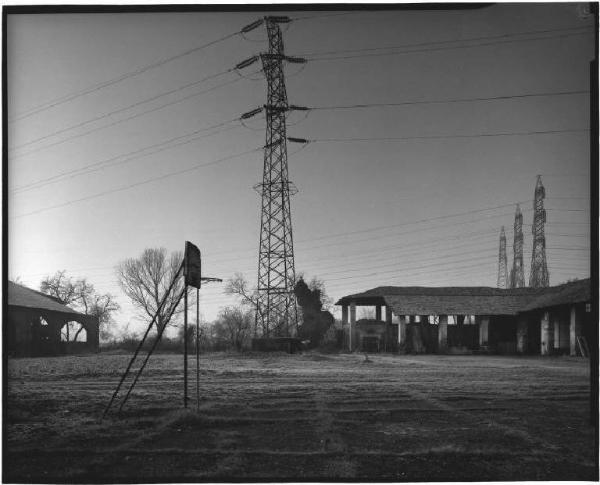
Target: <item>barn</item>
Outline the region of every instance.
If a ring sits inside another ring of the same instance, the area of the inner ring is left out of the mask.
[[[545,288],[526,288],[504,289],[485,287],[402,287],[390,286],[378,287],[361,293],[344,296],[336,304],[341,306],[346,349],[372,352],[383,351],[402,351],[414,353],[465,353],[490,352],[504,354],[553,354],[588,355],[587,344],[592,337],[591,288],[590,278]],[[374,307],[374,318],[356,319],[357,307]],[[383,308],[386,315],[382,318]]]
[[[11,356],[43,356],[99,352],[99,320],[94,316],[82,314],[63,304],[57,299],[8,280],[7,291],[7,305],[4,315],[5,352]]]

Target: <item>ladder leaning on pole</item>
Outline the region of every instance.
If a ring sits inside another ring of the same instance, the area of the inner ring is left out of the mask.
[[[174,313],[182,298],[185,298],[184,321],[184,407],[187,407],[187,392],[188,388],[187,373],[187,296],[188,286],[196,287],[197,293],[196,352],[196,394],[199,401],[199,344],[198,340],[199,320],[199,291],[202,281],[209,282],[222,282],[221,278],[201,277],[201,257],[199,249],[187,240],[186,242],[184,258],[177,271],[136,349],[111,398],[103,414],[103,418],[108,414],[132,368],[138,357],[143,346],[147,339],[150,332],[183,270],[184,278],[184,287],[177,297],[163,325],[157,328],[157,335],[150,349],[144,357],[141,365],[135,374],[124,397],[121,401],[118,409],[119,413],[125,404],[162,336],[167,325]]]

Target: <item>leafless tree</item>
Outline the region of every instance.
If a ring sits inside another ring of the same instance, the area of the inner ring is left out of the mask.
[[[226,294],[235,295],[240,296],[240,301],[243,306],[250,307],[256,312],[258,309],[258,291],[249,289],[249,283],[241,273],[236,273],[233,277],[228,280],[224,290]]]
[[[254,321],[254,315],[252,311],[241,307],[235,307],[229,306],[222,309],[219,313],[217,321],[215,322],[214,329],[217,337],[224,338],[232,346],[237,350],[240,351],[248,337]]]
[[[55,298],[65,305],[70,305],[80,299],[81,291],[71,277],[67,277],[65,269],[61,271],[57,271],[53,276],[47,276],[40,284],[40,291],[43,293]]]
[[[57,272],[52,276],[47,276],[40,284],[40,291],[77,310],[87,315],[92,315],[98,318],[100,326],[100,331],[102,338],[106,338],[110,333],[110,327],[113,322],[113,313],[121,308],[111,293],[100,294],[85,278],[75,280],[67,275],[65,269]],[[84,327],[70,322],[65,331],[66,338],[71,341],[76,341]]]
[[[183,258],[182,252],[176,251],[167,256],[167,250],[163,248],[146,248],[140,257],[127,259],[119,263],[116,268],[117,275],[120,287],[144,316],[151,318],[156,314],[162,300],[166,297],[165,303],[158,314],[156,322],[159,330],[169,323],[168,317],[172,312],[174,317],[182,312],[184,308],[177,308],[177,299],[183,288],[184,281],[181,273],[175,282],[171,292],[166,296],[167,291],[175,277]]]

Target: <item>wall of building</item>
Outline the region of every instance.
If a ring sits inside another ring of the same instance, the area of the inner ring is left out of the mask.
[[[18,307],[8,307],[6,320],[7,328],[7,351],[9,356],[47,356],[71,353],[99,352],[99,331],[98,324],[91,318],[87,321],[80,322],[87,331],[87,342],[61,342],[61,329],[68,321],[77,321],[77,314],[72,317],[54,312]]]

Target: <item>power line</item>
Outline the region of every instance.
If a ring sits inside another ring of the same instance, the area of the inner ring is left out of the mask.
[[[62,207],[68,206],[76,203],[93,199],[116,192],[125,191],[139,186],[185,173],[191,172],[200,168],[213,165],[249,154],[264,149],[261,147],[253,149],[238,154],[225,157],[207,163],[196,165],[186,169],[168,173],[163,175],[125,186],[98,193],[93,195],[65,202],[65,203],[45,207],[31,212],[17,215],[13,218],[18,218],[36,214]]]
[[[578,32],[568,33],[552,36],[545,36],[522,39],[498,40],[494,41],[478,43],[467,45],[434,47],[430,48],[417,49],[389,52],[379,52],[360,54],[317,57],[303,56],[308,60],[313,62],[335,60],[341,60],[368,57],[377,57],[417,53],[441,51],[469,48],[485,47],[488,46],[522,42],[526,42],[553,39],[557,39],[588,34],[590,31],[587,27],[585,32]],[[380,50],[388,50],[392,48],[377,48]],[[452,42],[461,42],[459,41],[449,41]],[[437,45],[443,42],[438,42]]]
[[[417,136],[395,137],[375,137],[369,138],[365,137],[361,138],[356,137],[350,138],[331,138],[303,139],[295,138],[289,141],[304,143],[339,142],[385,141],[396,141],[409,140],[432,139],[478,138],[508,136],[528,136],[550,134],[572,133],[589,132],[589,129],[566,129],[564,130],[544,130],[532,131],[510,132],[488,133],[468,134],[446,135],[427,135]]]
[[[72,100],[78,97],[83,96],[115,84],[124,80],[141,74],[172,61],[186,56],[216,44],[222,42],[241,33],[238,31],[214,40],[200,46],[195,47],[144,66],[106,81],[97,84],[83,90],[60,97],[32,108],[9,120],[9,122],[13,122],[22,119]]]
[[[192,82],[168,91],[134,103],[124,107],[117,109],[96,117],[83,121],[79,123],[59,130],[10,148],[10,150],[17,150],[20,148],[30,145],[57,135],[86,125],[114,115],[122,112],[142,105],[160,98],[166,96],[207,81],[224,75],[233,71],[233,69],[230,69],[205,77],[197,81]]]
[[[177,100],[166,103],[145,111],[140,112],[128,117],[120,119],[106,125],[92,129],[82,133],[74,135],[50,144],[42,146],[24,153],[11,156],[12,159],[17,159],[48,148],[64,143],[73,139],[82,137],[97,131],[105,129],[131,120],[150,113],[155,112],[169,106],[177,104],[197,96],[213,91],[222,87],[230,85],[240,81],[243,78],[235,78],[235,79],[216,85],[206,89],[186,96]]]
[[[459,39],[446,39],[438,41],[432,41],[413,43],[409,43],[391,46],[380,46],[358,49],[347,49],[306,53],[300,54],[305,57],[345,53],[368,52],[395,49],[399,49],[409,47],[421,47],[442,44],[455,43],[484,40],[499,39],[509,37],[528,35],[535,35],[539,34],[578,31],[584,29],[590,29],[590,27],[582,26],[569,27],[557,29],[552,29],[534,30],[492,35],[470,37]]]
[[[309,107],[309,111],[328,110],[336,110],[357,109],[387,107],[394,107],[416,105],[444,104],[470,102],[489,101],[542,97],[589,94],[589,90],[574,90],[572,91],[562,91],[538,93],[530,93],[514,95],[505,95],[485,97],[463,98],[458,98],[442,100],[432,100],[410,101],[401,102],[379,103],[356,104],[348,105],[337,105],[325,106]]]
[[[150,155],[186,144],[206,137],[215,135],[236,128],[235,125],[215,132],[193,138],[184,142],[168,146],[169,143],[207,131],[225,126],[232,123],[238,119],[234,119],[229,121],[220,123],[179,136],[171,138],[159,143],[141,148],[128,153],[119,155],[72,170],[62,172],[56,175],[17,187],[10,191],[14,193],[20,193],[39,188],[68,179],[102,170],[108,167],[129,162]],[[148,153],[142,153],[149,150],[152,150]],[[123,160],[119,159],[126,158]],[[155,150],[152,149],[159,148]]]
[[[352,15],[364,15],[364,12],[343,12],[339,13],[333,13],[329,14],[315,15],[299,17],[293,17],[290,19],[294,22],[298,22],[311,19],[332,17]]]

